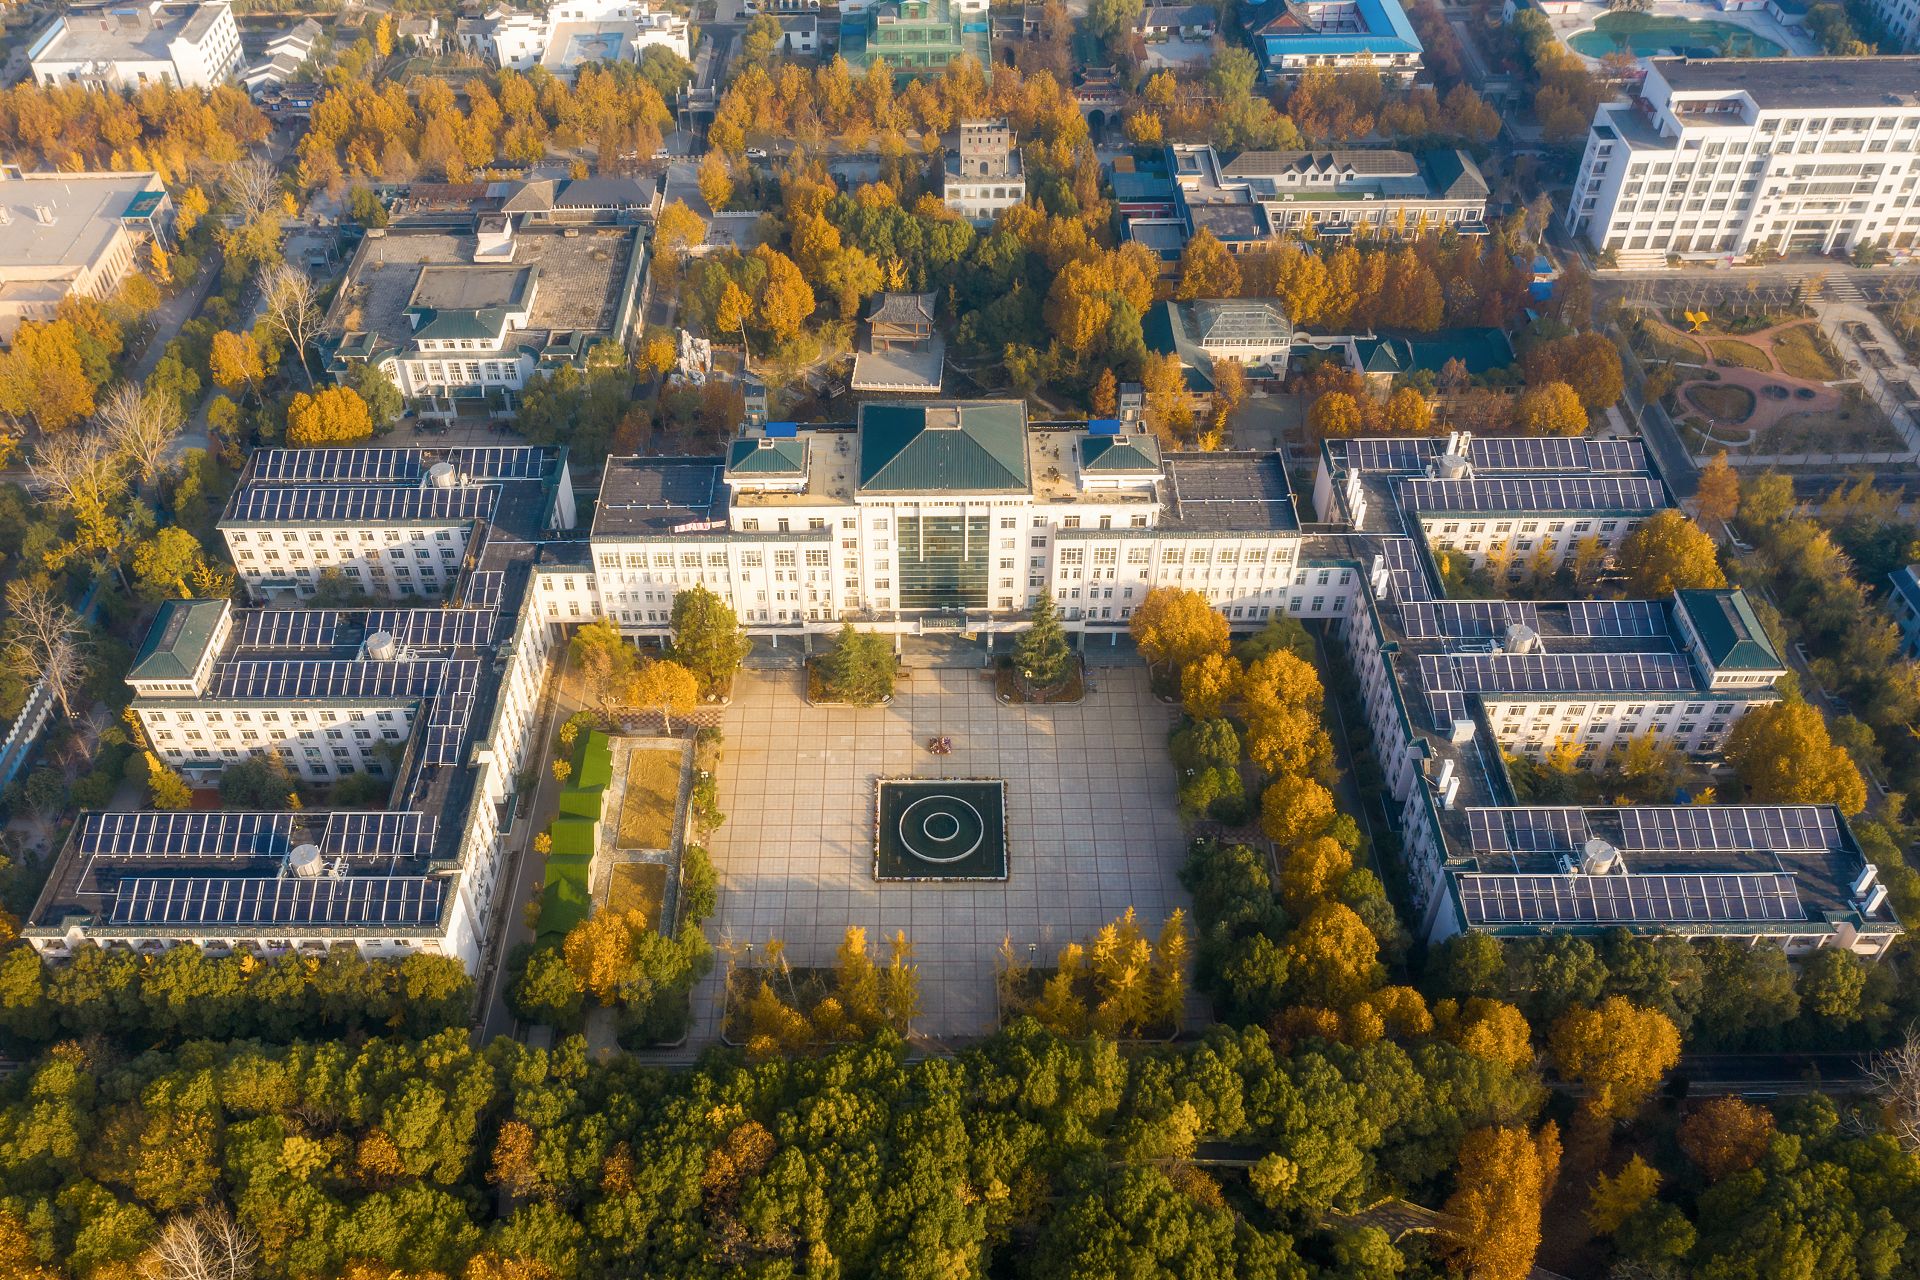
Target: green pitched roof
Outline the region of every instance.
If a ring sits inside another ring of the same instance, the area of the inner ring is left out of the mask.
[[[1160,457],[1157,443],[1150,437],[1140,434],[1084,437],[1080,442],[1080,465],[1083,472],[1096,474],[1122,472],[1159,471]]]
[[[604,796],[600,790],[583,790],[568,786],[559,793],[557,810],[564,815],[598,820],[602,816]]]
[[[805,476],[808,471],[808,442],[800,438],[780,439],[763,437],[734,440],[729,449],[727,472],[732,475],[773,476]]]
[[[549,858],[590,858],[595,851],[597,821],[587,818],[563,816],[555,818],[549,829],[553,844]]]
[[[596,731],[589,733],[579,748],[572,783],[575,788],[581,790],[598,790],[610,784],[612,773],[610,741],[604,733]]]
[[[192,678],[228,608],[227,601],[197,600],[172,600],[163,605],[137,654],[127,678],[134,681],[178,681]]]
[[[949,491],[960,492],[1025,492],[1028,487],[1025,405],[1019,400],[862,405],[859,417],[860,464],[859,489],[869,492]]]
[[[1783,665],[1743,591],[1736,589],[1683,589],[1676,593],[1680,607],[1684,609],[1708,659],[1716,669],[1749,670],[1779,668]]]

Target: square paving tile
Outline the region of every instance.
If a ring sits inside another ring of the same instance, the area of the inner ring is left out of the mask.
[[[1175,874],[1184,852],[1171,764],[1162,746],[1175,714],[1149,697],[1143,668],[1104,669],[1096,692],[1079,705],[1048,707],[1001,706],[982,670],[915,670],[888,707],[859,710],[807,706],[798,671],[742,672],[724,717],[725,748],[719,774],[720,804],[730,818],[708,841],[721,883],[717,918],[706,927],[722,948],[781,938],[794,964],[829,964],[848,924],[863,925],[876,949],[883,933],[905,929],[920,961],[923,1013],[915,1029],[933,1036],[971,1036],[991,1030],[994,1018],[993,957],[1005,937],[1046,963],[1061,943],[1086,937],[1131,904],[1151,933],[1174,908],[1191,905]],[[875,787],[883,776],[1005,779],[1007,843],[1013,852],[1004,882],[880,884],[872,876]],[[697,1039],[717,1037],[723,958],[696,996]],[[923,749],[935,732],[953,737],[952,755],[934,757]]]

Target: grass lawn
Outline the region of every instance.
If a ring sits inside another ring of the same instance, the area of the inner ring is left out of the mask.
[[[639,910],[651,928],[658,932],[662,921],[668,868],[664,864],[648,863],[621,863],[612,868],[606,906],[608,910],[616,913]]]
[[[1772,366],[1765,353],[1753,344],[1733,339],[1718,339],[1708,342],[1709,349],[1715,360],[1720,364],[1761,371],[1771,370]]]
[[[1857,404],[1823,412],[1800,412],[1788,415],[1760,433],[1753,450],[1760,453],[1793,453],[1828,454],[1840,452],[1877,452],[1898,450],[1905,447],[1901,437],[1877,410],[1868,405]]]
[[[1635,329],[1635,346],[1652,359],[1670,362],[1699,364],[1704,362],[1705,354],[1696,341],[1650,319],[1644,319]]]
[[[1841,377],[1840,372],[1817,343],[1814,325],[1805,325],[1782,331],[1773,337],[1773,352],[1782,370],[1792,376],[1818,381],[1825,381]]]
[[[629,752],[626,769],[626,786],[620,814],[616,846],[623,849],[666,849],[672,847],[673,824],[680,785],[682,751],[667,749],[638,749]]]
[[[1752,414],[1755,406],[1755,398],[1752,392],[1744,388],[1730,385],[1696,385],[1688,387],[1684,393],[1688,401],[1712,419],[1723,423],[1736,424],[1745,420]]]

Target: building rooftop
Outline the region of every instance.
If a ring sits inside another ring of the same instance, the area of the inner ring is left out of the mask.
[[[728,490],[722,479],[726,460],[718,457],[610,457],[603,471],[599,501],[594,514],[592,537],[657,537],[725,528],[728,509]]]
[[[1159,525],[1164,530],[1189,533],[1282,532],[1300,528],[1282,455],[1278,453],[1232,452],[1165,454],[1167,508]]]
[[[1899,106],[1920,106],[1920,56],[1869,57],[1689,58],[1655,58],[1648,64],[1675,92],[1743,92],[1763,109]]]
[[[208,600],[170,600],[163,604],[134,659],[127,676],[130,681],[181,681],[193,678],[229,608],[225,602]]]
[[[1298,53],[1321,55],[1359,53],[1421,53],[1424,48],[1398,0],[1356,0],[1350,4],[1317,4],[1294,0],[1274,0],[1245,14],[1245,25],[1264,44],[1269,54]]]
[[[800,437],[782,438],[764,437],[737,439],[730,444],[726,471],[729,476],[768,478],[805,477],[809,471],[808,457],[809,441]]]
[[[72,8],[56,20],[57,34],[33,56],[35,62],[100,62],[171,61],[170,45],[176,40],[199,41],[206,33],[227,5],[205,4],[114,6],[104,4],[89,8]]]
[[[323,323],[319,345],[328,352],[344,346],[363,356],[409,350],[416,337],[476,337],[485,312],[497,312],[532,294],[526,327],[515,331],[505,346],[541,355],[552,349],[571,351],[599,336],[610,336],[617,324],[633,254],[639,251],[639,229],[629,228],[519,229],[513,236],[512,266],[474,263],[477,239],[469,232],[405,229],[365,238]],[[412,319],[423,305],[430,312],[440,305],[460,313],[417,334]]]
[[[1025,492],[1028,487],[1025,404],[1019,401],[947,401],[923,404],[868,404],[861,406],[858,422],[860,492]]]
[[[1784,666],[1743,591],[1728,589],[1689,589],[1678,592],[1679,607],[1684,610],[1710,661],[1719,669],[1773,670]]]
[[[71,275],[95,263],[128,217],[143,216],[135,205],[143,198],[165,191],[159,177],[151,173],[36,173],[13,177],[0,170],[0,279],[54,279]]]

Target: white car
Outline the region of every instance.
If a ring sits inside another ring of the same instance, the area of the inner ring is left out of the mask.
[[[745,151],[745,155],[748,159],[763,160],[767,159],[769,154],[765,148],[749,147]]]

